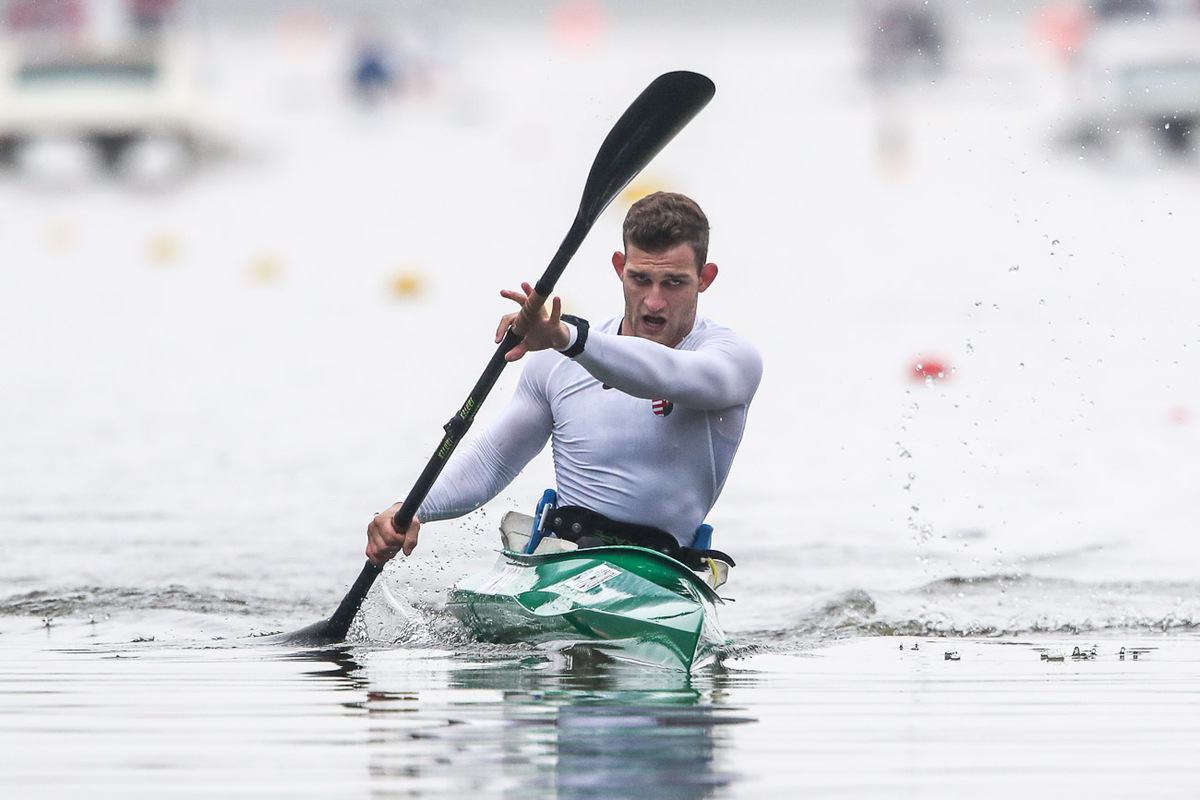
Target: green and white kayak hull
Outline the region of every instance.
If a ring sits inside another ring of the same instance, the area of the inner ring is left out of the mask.
[[[630,546],[611,546],[529,555],[505,549],[491,571],[464,579],[451,591],[448,608],[477,639],[499,643],[586,643],[619,660],[688,672],[711,658],[713,649],[727,643],[714,608],[721,601],[714,591],[688,567],[656,551]]]

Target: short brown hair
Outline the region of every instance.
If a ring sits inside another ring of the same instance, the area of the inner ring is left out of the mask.
[[[649,253],[658,253],[682,244],[690,245],[695,255],[698,270],[703,268],[707,258],[709,235],[709,222],[696,202],[681,194],[665,192],[655,192],[635,202],[629,210],[623,224],[623,242],[627,250],[630,245]]]

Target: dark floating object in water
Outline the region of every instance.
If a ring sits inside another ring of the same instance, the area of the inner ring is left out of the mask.
[[[1093,645],[1090,650],[1081,650],[1077,645],[1074,649],[1071,655],[1074,660],[1090,660],[1096,658],[1097,654],[1097,646]]]
[[[1127,652],[1129,654],[1132,660],[1138,660],[1140,654],[1148,652],[1148,649],[1144,649],[1140,650],[1135,648],[1131,648],[1127,651],[1125,647],[1121,647],[1118,655],[1120,660],[1125,660]]]
[[[946,651],[944,654],[944,660],[951,661],[959,661],[960,657],[957,651]]]

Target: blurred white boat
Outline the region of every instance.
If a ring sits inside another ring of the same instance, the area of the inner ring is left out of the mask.
[[[1098,27],[1082,53],[1078,87],[1058,130],[1061,139],[1069,144],[1102,151],[1141,142],[1168,154],[1194,153],[1200,124],[1200,19],[1163,17]]]
[[[67,141],[90,149],[95,165],[134,177],[162,177],[182,171],[200,157],[225,147],[217,118],[205,102],[191,49],[185,42],[167,35],[133,39],[116,48],[67,48],[58,43],[10,40],[0,46],[0,161],[19,167],[35,168],[45,149]]]

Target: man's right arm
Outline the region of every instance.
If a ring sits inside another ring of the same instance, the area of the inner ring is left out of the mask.
[[[530,361],[522,374],[512,398],[494,421],[466,447],[452,456],[419,509],[421,520],[432,521],[458,517],[477,509],[500,493],[545,445],[549,438],[553,422],[549,404],[543,389],[545,367],[554,363],[549,357]]]
[[[500,414],[481,434],[452,455],[420,507],[412,525],[407,532],[396,532],[391,520],[400,503],[377,515],[368,526],[368,558],[374,563],[383,564],[400,552],[409,555],[415,547],[421,521],[427,522],[458,517],[475,510],[499,494],[544,446],[550,435],[552,420],[549,404],[543,389],[546,369],[555,362],[549,357],[530,361],[523,372],[513,397]]]

